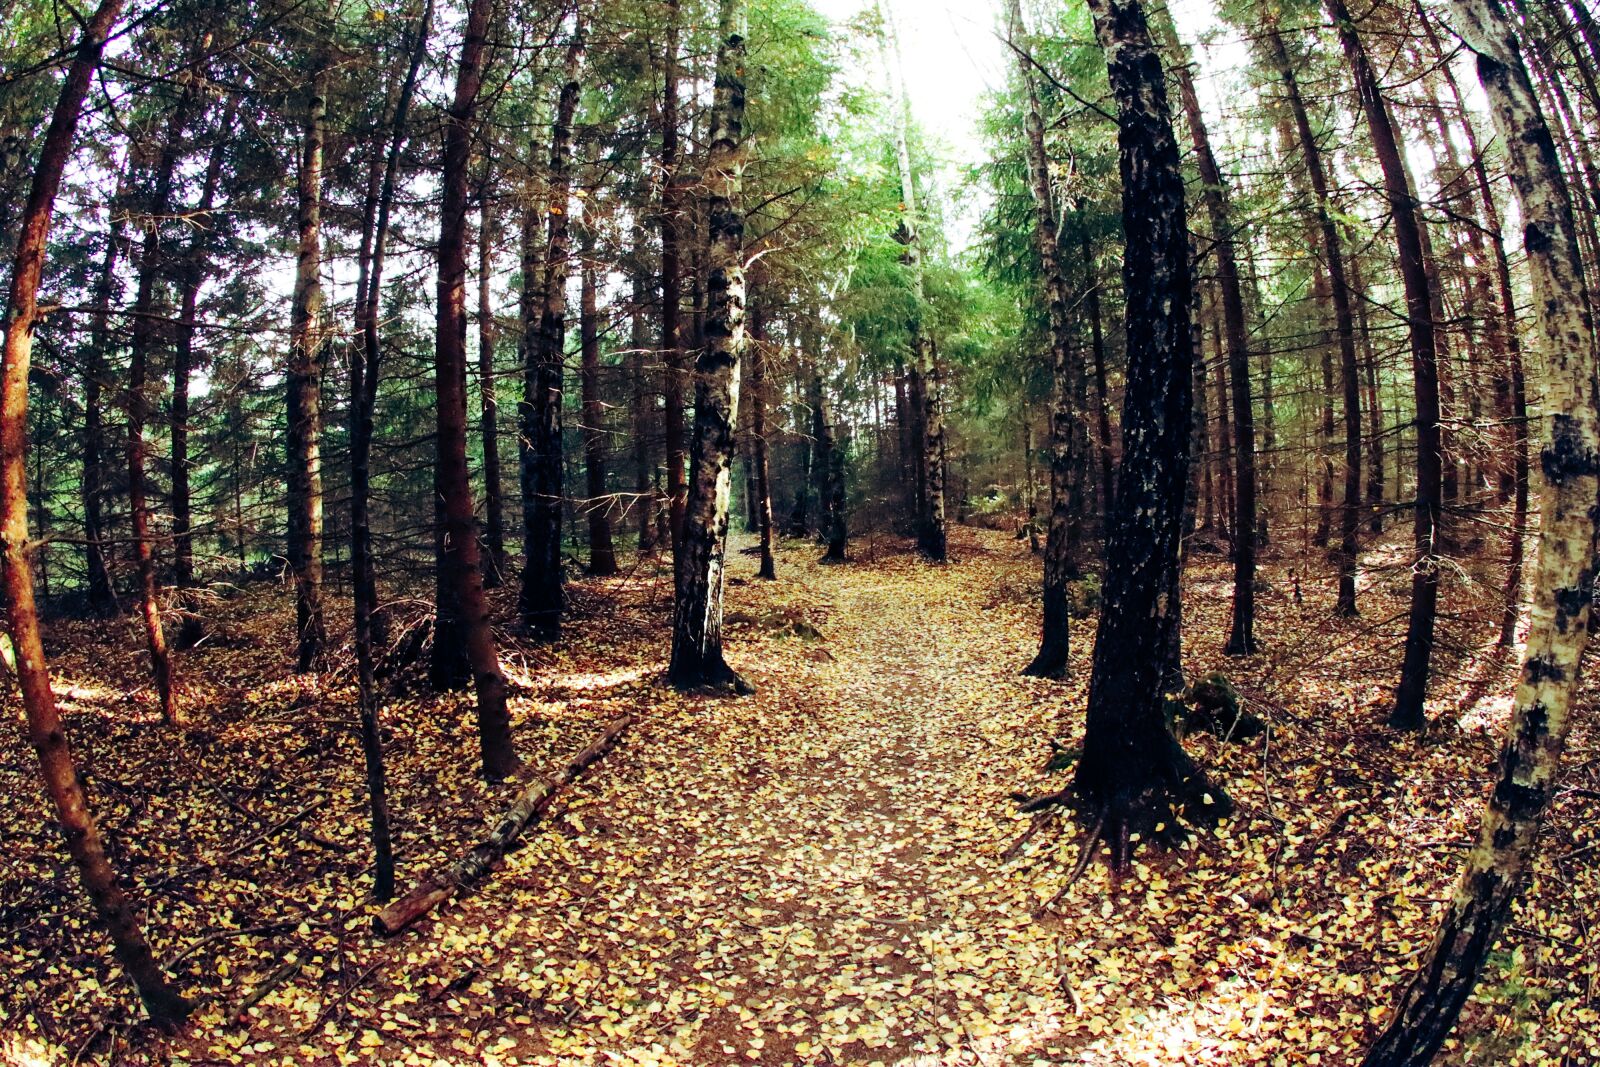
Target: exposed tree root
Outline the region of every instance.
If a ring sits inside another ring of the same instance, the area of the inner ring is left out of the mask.
[[[1114,884],[1127,873],[1138,844],[1150,840],[1168,848],[1177,845],[1187,837],[1190,825],[1213,825],[1233,812],[1233,801],[1198,768],[1175,738],[1167,737],[1168,747],[1149,769],[1149,780],[1141,786],[1097,782],[1101,775],[1086,775],[1081,764],[1076,780],[1064,789],[1029,799],[1019,797],[1022,812],[1044,813],[1057,806],[1074,808],[1079,822],[1088,828],[1081,841],[1078,862],[1062,891],[1044,908],[1048,909],[1082,874],[1103,843],[1111,849],[1107,862]],[[1032,833],[1033,829],[1011,848],[1016,851]]]
[[[1000,858],[1003,863],[1014,858],[1041,829],[1053,820],[1054,812],[1047,810],[1036,813],[1027,830],[1002,852]]]

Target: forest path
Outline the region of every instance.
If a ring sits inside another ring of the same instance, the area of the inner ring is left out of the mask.
[[[1362,650],[1365,620],[1332,620],[1332,585],[1308,586],[1306,606],[1293,605],[1283,578],[1303,557],[1268,557],[1259,608],[1267,655],[1223,662],[1229,573],[1220,557],[1195,556],[1184,601],[1190,672],[1227,669],[1275,720],[1273,738],[1226,746],[1203,734],[1185,743],[1239,805],[1239,816],[1175,854],[1144,850],[1119,888],[1094,867],[1044,914],[1077,858],[1071,828],[1050,827],[1010,862],[1000,857],[1027,826],[1009,793],[1059,788],[1067,775],[1040,773],[1048,736],[1080,730],[1091,626],[1074,626],[1074,680],[1054,683],[1017,675],[1037,644],[1038,560],[1006,534],[953,527],[953,564],[924,564],[904,540],[857,541],[850,565],[822,568],[815,544],[784,541],[775,582],[756,581],[754,557],[736,554],[726,599],[728,658],[760,688],[745,700],[684,696],[663,686],[671,575],[657,558],[613,579],[574,578],[572,623],[554,648],[504,635],[517,744],[535,774],[559,766],[622,712],[636,717],[620,746],[570,789],[489,878],[393,939],[371,934],[365,791],[349,686],[292,676],[290,600],[257,590],[217,604],[219,638],[180,660],[201,734],[182,754],[125,699],[145,677],[139,643],[100,623],[58,624],[52,636],[74,738],[103,821],[151,915],[159,953],[207,1003],[177,1037],[121,1028],[136,1013],[67,865],[46,847],[1,862],[0,956],[16,979],[0,992],[0,1062],[66,1063],[97,1034],[117,1034],[79,1062],[462,1067],[473,1065],[1269,1064],[1354,1062],[1433,929],[1480,802],[1504,698],[1465,711],[1462,729],[1399,742],[1376,722],[1394,661]],[[1593,1021],[1593,946],[1580,938],[1600,874],[1547,852],[1508,953],[1484,987],[1533,990],[1523,999],[1470,1006],[1460,1032],[1474,1062],[1548,1062]],[[514,790],[481,781],[470,694],[400,690],[384,711],[401,880],[408,884],[479,839]],[[0,827],[32,840],[42,822],[33,756],[16,730],[0,739]],[[1569,797],[1548,832],[1584,859],[1594,820]],[[1369,618],[1395,615],[1408,590],[1369,589]],[[1596,752],[1592,731],[1573,738],[1578,766]]]
[[[935,567],[901,554],[838,567],[817,567],[792,546],[778,583],[739,582],[729,590],[729,659],[760,687],[753,699],[722,700],[654,693],[662,702],[552,822],[478,896],[427,933],[427,939],[492,937],[499,1001],[520,997],[533,1028],[511,1033],[518,1051],[571,1061],[607,1051],[675,1062],[944,1062],[1027,1050],[1053,1013],[1072,1008],[1056,988],[1049,942],[1016,940],[1030,916],[1015,904],[997,853],[1019,832],[1009,791],[1028,784],[1042,748],[1041,685],[1016,678],[1023,655],[1012,630],[1025,610],[999,594],[996,580],[1027,582],[1031,561],[996,537],[967,534],[960,545],[969,566]]]

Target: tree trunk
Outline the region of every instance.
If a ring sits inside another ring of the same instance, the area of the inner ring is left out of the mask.
[[[116,280],[116,265],[124,244],[125,207],[119,182],[119,194],[111,203],[107,244],[95,293],[95,310],[84,376],[84,426],[81,497],[84,514],[87,599],[92,614],[104,619],[117,614],[118,606],[106,556],[105,543],[108,531],[103,512],[103,497],[106,474],[103,391],[108,374],[107,355],[113,341],[108,317]]]
[[[433,23],[434,0],[427,0],[411,43],[409,65],[394,108],[380,183],[375,190],[369,185],[370,238],[364,233],[364,253],[360,265],[357,324],[361,338],[351,351],[350,442],[351,484],[351,554],[360,731],[369,796],[375,898],[386,901],[393,895],[395,875],[380,721],[380,700],[375,678],[374,617],[379,604],[373,559],[370,514],[370,460],[382,351],[378,327],[379,307],[386,246],[401,154],[406,140],[409,111]]]
[[[652,551],[654,547],[656,501],[653,493],[650,442],[653,421],[654,397],[645,359],[647,342],[645,308],[648,298],[648,271],[640,265],[632,273],[632,296],[630,312],[630,347],[628,369],[633,388],[631,399],[632,446],[635,475],[635,502],[638,518],[638,549],[641,554]],[[646,244],[643,224],[635,218],[633,233],[633,243],[638,255],[642,255]]]
[[[506,568],[503,491],[499,449],[497,383],[494,358],[498,332],[493,309],[491,285],[494,271],[494,243],[497,237],[492,179],[492,162],[486,158],[480,201],[478,284],[478,363],[481,429],[485,494],[485,551],[483,563],[485,588],[497,588],[502,584]]]
[[[1352,254],[1347,264],[1347,273],[1355,313],[1356,329],[1362,344],[1362,366],[1365,379],[1369,462],[1367,468],[1365,505],[1369,515],[1368,530],[1374,537],[1382,533],[1385,508],[1386,478],[1383,412],[1378,374],[1378,359],[1368,319],[1365,285],[1362,278],[1359,254]]]
[[[85,24],[43,140],[21,219],[4,326],[3,368],[0,372],[0,538],[3,543],[3,581],[10,632],[16,653],[16,671],[30,740],[38,754],[43,781],[68,847],[97,916],[112,938],[117,961],[131,978],[150,1017],[161,1026],[174,1026],[187,1016],[193,1007],[174,989],[151,953],[133,907],[118,884],[92,814],[58,715],[35,604],[27,518],[26,437],[28,384],[33,334],[38,318],[37,294],[43,270],[54,203],[71,152],[81,108],[110,31],[122,8],[121,0],[105,0]]]
[[[450,637],[463,643],[476,688],[478,728],[484,775],[492,780],[504,779],[521,764],[514,747],[506,701],[506,683],[500,669],[481,572],[467,458],[466,341],[466,223],[470,157],[492,0],[472,0],[467,15],[453,99],[446,114],[438,254],[438,302],[436,337],[437,448],[435,487],[442,511],[442,548],[438,561],[440,588],[449,588],[453,595],[437,604],[436,643]]]
[[[1087,230],[1080,227],[1080,243],[1085,272],[1085,301],[1091,332],[1091,351],[1096,388],[1096,415],[1099,450],[1103,535],[1108,531],[1115,495],[1110,414],[1111,410],[1098,269]],[[1081,197],[1077,204],[1077,211],[1082,217],[1084,206]]]
[[[1552,795],[1568,730],[1587,634],[1595,566],[1595,501],[1600,490],[1596,459],[1600,438],[1595,409],[1595,343],[1570,196],[1559,169],[1554,144],[1522,59],[1514,25],[1494,0],[1453,0],[1456,28],[1478,59],[1478,69],[1501,142],[1506,145],[1521,209],[1543,375],[1544,447],[1540,469],[1541,537],[1531,627],[1512,713],[1479,833],[1434,943],[1365,1060],[1368,1065],[1429,1062],[1443,1044],[1473,988],[1534,858],[1541,816]]]
[[[1226,451],[1231,446],[1233,463],[1232,534],[1234,573],[1231,629],[1224,651],[1228,655],[1247,655],[1258,651],[1254,633],[1256,490],[1255,438],[1250,379],[1250,355],[1233,221],[1227,186],[1213,151],[1191,74],[1187,47],[1179,40],[1169,14],[1163,12],[1160,26],[1177,54],[1179,87],[1202,182],[1202,198],[1211,228],[1227,358],[1226,374],[1231,386],[1232,425],[1227,421],[1229,396],[1218,396]]]
[[[1354,294],[1345,265],[1343,246],[1334,218],[1325,167],[1296,76],[1275,21],[1269,18],[1265,23],[1266,42],[1289,103],[1301,156],[1312,188],[1314,220],[1329,281],[1329,294],[1338,342],[1345,440],[1343,497],[1340,512],[1340,542],[1337,554],[1339,578],[1336,614],[1350,617],[1357,613],[1356,591],[1361,500],[1361,447],[1360,376],[1355,339]],[[1331,420],[1331,407],[1324,410],[1325,427]]]
[[[1491,345],[1497,345],[1495,371],[1497,414],[1508,428],[1510,461],[1501,463],[1500,492],[1503,499],[1509,497],[1513,508],[1499,647],[1513,646],[1520,612],[1528,520],[1530,475],[1527,398],[1522,346],[1516,323],[1516,301],[1501,219],[1477,136],[1464,105],[1462,93],[1451,68],[1446,63],[1441,68],[1459,112],[1484,223],[1484,236],[1473,235],[1480,245],[1486,239],[1494,266],[1494,278],[1498,300],[1498,325],[1492,332]]]
[[[724,585],[730,475],[739,390],[740,359],[745,348],[744,221],[740,206],[745,92],[743,77],[745,46],[739,0],[720,0],[718,50],[708,154],[704,179],[708,225],[705,343],[696,362],[695,412],[689,490],[682,543],[675,568],[675,606],[669,681],[680,689],[715,688],[745,695],[754,689],[725,663],[722,648],[722,598]]]
[[[749,401],[751,432],[750,446],[753,454],[753,483],[756,500],[757,525],[760,541],[760,563],[758,578],[776,580],[773,549],[774,523],[770,481],[771,476],[767,436],[766,359],[764,322],[759,304],[751,308],[748,352],[751,370]]]
[[[821,370],[823,355],[820,338],[813,341],[814,348],[809,388],[814,416],[813,423],[814,450],[813,465],[818,473],[817,491],[820,515],[819,533],[827,548],[821,562],[831,564],[847,561],[848,531],[846,507],[845,456],[838,440],[834,411]]]
[[[1136,835],[1171,838],[1174,809],[1198,820],[1212,820],[1231,810],[1230,800],[1210,783],[1168,730],[1164,716],[1164,657],[1150,652],[1168,647],[1178,620],[1173,578],[1178,573],[1191,442],[1193,339],[1191,331],[1192,277],[1183,181],[1161,65],[1138,0],[1090,0],[1096,35],[1105,53],[1119,120],[1119,152],[1126,248],[1123,271],[1129,362],[1122,417],[1123,464],[1107,546],[1104,600],[1095,643],[1083,752],[1070,790],[1092,830],[1082,848],[1110,845],[1113,870],[1127,867]]]
[[[685,424],[686,363],[681,335],[682,265],[680,236],[682,223],[681,194],[678,182],[679,151],[678,58],[681,14],[679,0],[667,0],[667,22],[663,56],[663,92],[661,110],[662,139],[659,151],[661,270],[661,349],[664,390],[664,443],[669,524],[675,557],[681,549],[687,498]]]
[[[183,718],[177,695],[161,611],[147,494],[145,429],[150,405],[147,390],[150,353],[156,342],[156,287],[162,268],[161,224],[168,213],[181,136],[191,96],[186,92],[170,118],[165,143],[156,167],[143,246],[141,251],[130,344],[127,403],[128,428],[127,451],[130,517],[140,584],[141,608],[153,678],[164,721],[169,725],[181,725]]]
[[[380,911],[373,920],[376,933],[392,936],[410,925],[437,906],[486,875],[530,825],[543,815],[563,787],[570,785],[611,750],[634,719],[626,714],[611,721],[597,740],[579,753],[555,775],[531,782],[520,792],[486,839],[436,873],[430,875],[402,898]]]
[[[212,223],[211,214],[220,179],[227,141],[219,139],[209,154],[200,196],[189,222],[196,227],[182,274],[182,291],[173,366],[173,392],[170,413],[174,562],[175,582],[181,589],[195,584],[188,440],[190,403],[190,379],[195,368],[194,343],[197,332],[198,298],[207,267],[208,236]],[[232,130],[237,109],[230,105],[225,111],[219,128]]]
[[[294,579],[296,599],[297,669],[303,672],[315,669],[327,639],[322,604],[322,558],[323,507],[320,462],[321,390],[328,334],[320,275],[322,263],[321,213],[329,56],[324,52],[309,83],[297,182],[297,266],[291,310],[290,347],[287,371],[288,557]]]
[[[537,333],[527,348],[531,358],[527,373],[530,395],[525,397],[524,530],[524,565],[519,595],[519,611],[524,625],[536,640],[552,642],[559,638],[563,604],[562,531],[563,478],[562,423],[563,380],[568,277],[571,271],[569,209],[572,180],[571,149],[573,121],[579,101],[586,29],[580,17],[566,52],[563,81],[552,126],[549,181],[547,193],[549,223]]]
[[[1343,0],[1325,0],[1350,65],[1384,179],[1385,192],[1392,214],[1406,303],[1416,403],[1417,485],[1413,532],[1415,553],[1410,608],[1401,675],[1389,721],[1397,729],[1417,730],[1425,725],[1424,707],[1434,635],[1439,579],[1435,540],[1441,508],[1441,451],[1438,371],[1432,298],[1423,248],[1420,218],[1386,101],[1382,97],[1375,73]]]
[[[539,332],[544,303],[544,262],[548,208],[547,195],[537,177],[537,167],[530,166],[523,182],[519,241],[520,271],[518,360],[522,370],[522,392],[517,407],[518,469],[524,568],[533,532],[537,453],[532,446],[532,434],[537,424],[535,398],[540,388]],[[529,144],[528,159],[537,161],[543,153],[538,140]]]
[[[940,563],[948,559],[944,493],[944,438],[940,376],[937,358],[922,323],[925,294],[914,174],[909,153],[910,104],[901,71],[900,46],[890,9],[879,7],[887,31],[888,49],[894,58],[891,68],[896,76],[895,90],[899,98],[895,135],[902,205],[901,224],[905,251],[902,259],[909,271],[916,309],[907,324],[912,362],[910,391],[916,429],[911,436],[917,452],[917,532],[919,549],[927,559]]]
[[[1072,410],[1073,381],[1071,324],[1068,315],[1068,291],[1060,260],[1057,214],[1050,185],[1042,113],[1028,55],[1020,0],[1011,0],[1008,9],[1010,44],[1026,94],[1025,149],[1033,211],[1034,242],[1040,258],[1049,323],[1052,388],[1050,448],[1050,512],[1043,561],[1041,642],[1036,655],[1021,673],[1031,676],[1061,678],[1068,669],[1070,618],[1068,583],[1074,546],[1071,542],[1071,477],[1074,460],[1072,446],[1077,434],[1077,413]]]
[[[607,499],[605,410],[601,395],[596,286],[596,270],[593,257],[592,238],[586,225],[584,254],[581,269],[580,325],[582,415],[587,497],[586,508],[590,559],[588,572],[599,577],[613,576],[618,572]]]

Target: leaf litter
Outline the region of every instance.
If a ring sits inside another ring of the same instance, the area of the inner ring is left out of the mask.
[[[1269,562],[1259,612],[1266,653],[1238,662],[1221,658],[1229,574],[1216,558],[1193,558],[1184,602],[1189,673],[1227,672],[1272,733],[1234,746],[1200,734],[1186,742],[1240,805],[1239,816],[1170,854],[1144,850],[1118,887],[1097,866],[1055,900],[1077,861],[1077,830],[1054,816],[1033,835],[1012,794],[1061,788],[1072,771],[1044,772],[1052,738],[1069,754],[1079,740],[1093,624],[1076,623],[1070,681],[1019,677],[1035,643],[1037,562],[1001,533],[958,529],[953,566],[926,565],[897,543],[857,545],[859,564],[817,567],[812,545],[784,542],[778,583],[757,582],[740,554],[727,595],[729,659],[760,688],[744,701],[676,694],[661,684],[671,575],[662,569],[575,583],[576,616],[561,646],[541,649],[504,634],[518,748],[535,773],[571,756],[620,712],[640,716],[621,746],[565,795],[489,880],[392,941],[371,935],[364,788],[349,675],[294,678],[287,656],[292,604],[252,593],[217,606],[218,637],[178,660],[196,732],[181,745],[159,728],[128,624],[57,623],[50,648],[75,750],[119,870],[130,880],[159,958],[206,1002],[182,1035],[144,1028],[47,818],[20,729],[0,740],[0,961],[11,980],[0,994],[0,1053],[19,1063],[770,1064],[1354,1063],[1429,940],[1479,812],[1515,666],[1486,654],[1469,610],[1448,621],[1430,709],[1456,721],[1401,739],[1377,726],[1395,639],[1384,623],[1404,594],[1379,571],[1363,590],[1364,620],[1333,620],[1316,587],[1299,607],[1287,595],[1289,563]],[[1579,725],[1533,882],[1442,1059],[1451,1063],[1600,1062],[1599,954],[1593,938],[1600,761],[1590,716]],[[432,695],[407,676],[384,710],[402,889],[475,842],[514,789],[478,780],[470,695]],[[1459,601],[1488,587],[1460,577]]]

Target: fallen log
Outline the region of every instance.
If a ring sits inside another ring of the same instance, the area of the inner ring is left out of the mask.
[[[547,810],[561,788],[573,782],[610,750],[633,720],[632,715],[623,715],[611,721],[597,740],[579,753],[556,775],[529,784],[521,791],[487,838],[448,866],[426,878],[407,894],[382,909],[374,919],[375,931],[381,935],[390,936],[398,933],[467,886],[486,875],[524,830]]]

